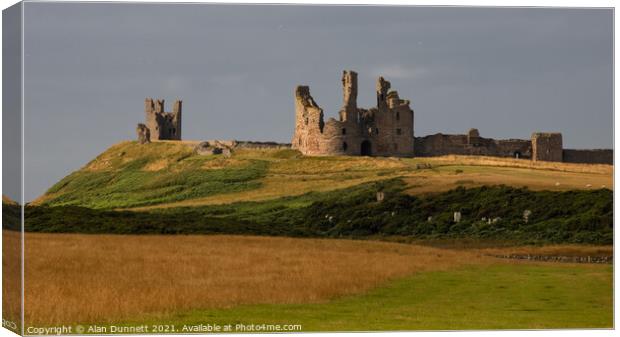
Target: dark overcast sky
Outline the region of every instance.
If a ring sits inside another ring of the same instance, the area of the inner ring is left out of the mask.
[[[342,100],[340,78],[343,68],[359,72],[359,106],[368,107],[374,105],[374,81],[379,74],[386,77],[403,98],[411,99],[415,115],[415,136],[437,133],[462,133],[475,126],[485,138],[528,138],[533,131],[562,131],[566,148],[613,148],[612,43],[613,13],[611,9],[576,9],[377,7],[209,5],[201,4],[25,3],[25,63],[26,201],[36,197],[65,175],[78,168],[114,143],[135,138],[135,125],[143,120],[143,99],[148,96],[166,98],[168,110],[176,97],[184,100],[183,135],[185,139],[228,139],[290,141],[294,124],[293,92],[296,85],[306,83],[327,117],[335,117]]]

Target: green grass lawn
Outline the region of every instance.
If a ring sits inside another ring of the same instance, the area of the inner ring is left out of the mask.
[[[175,329],[182,329],[183,325],[212,324],[302,324],[302,331],[439,330],[472,329],[517,329],[612,328],[613,321],[612,267],[607,265],[535,264],[501,263],[485,267],[471,267],[457,270],[423,273],[398,281],[364,294],[316,304],[266,305],[241,306],[229,309],[195,311],[156,319],[150,319],[151,323],[175,325]]]

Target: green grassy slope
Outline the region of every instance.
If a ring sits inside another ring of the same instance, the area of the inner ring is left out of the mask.
[[[167,141],[141,145],[131,141],[120,143],[111,147],[85,166],[59,181],[32,204],[50,206],[63,206],[72,205],[98,209],[180,207],[231,203],[243,201],[262,201],[314,192],[323,192],[346,188],[373,181],[402,177],[408,193],[415,195],[448,191],[459,186],[471,187],[504,184],[516,187],[526,186],[531,189],[560,191],[580,189],[612,188],[612,171],[610,166],[554,163],[534,163],[530,161],[498,158],[412,158],[326,157],[305,157],[293,150],[259,150],[237,149],[231,158],[220,156],[201,156],[193,153],[194,142],[179,142]]]
[[[396,281],[386,287],[381,287],[366,294],[349,297],[319,304],[271,305],[242,306],[228,309],[193,311],[154,319],[153,323],[174,325],[177,333],[186,325],[213,324],[243,324],[302,324],[302,331],[366,331],[401,330],[524,329],[613,328],[613,298],[612,267],[596,265],[538,265],[514,263],[493,265],[489,267],[472,267],[456,270],[421,273],[412,277]],[[143,320],[136,320],[135,324],[150,322],[146,316]]]
[[[76,205],[92,208],[112,208],[131,207],[190,199],[217,194],[243,191],[257,188],[261,185],[258,179],[264,176],[267,166],[265,161],[251,159],[240,161],[235,166],[218,169],[204,169],[205,164],[217,158],[195,155],[189,146],[171,143],[154,143],[139,147],[135,142],[126,142],[112,147],[91,162],[84,168],[69,175],[50,188],[42,199],[42,204],[51,206]]]

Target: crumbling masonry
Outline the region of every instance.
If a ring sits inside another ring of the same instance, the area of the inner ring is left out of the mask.
[[[182,132],[182,126],[181,122],[182,112],[182,101],[178,100],[174,101],[172,112],[164,112],[164,100],[162,99],[153,100],[152,98],[145,98],[145,125],[148,130],[150,135],[150,139],[155,140],[181,140]],[[146,131],[137,131],[143,133]]]
[[[342,75],[343,103],[338,115],[338,119],[330,118],[325,122],[323,111],[312,97],[308,86],[298,86],[295,90],[295,129],[291,144],[244,142],[237,142],[230,148],[240,146],[252,148],[280,148],[290,146],[305,155],[350,155],[411,157],[416,156],[471,155],[522,158],[537,161],[548,161],[582,163],[596,163],[613,164],[613,150],[609,149],[581,150],[563,149],[562,133],[534,132],[529,139],[495,139],[482,137],[477,129],[471,129],[465,134],[437,134],[414,138],[414,112],[410,106],[410,101],[401,99],[396,91],[391,89],[391,84],[382,77],[378,78],[376,84],[376,107],[366,109],[357,107],[358,86],[357,81],[357,73],[353,71],[344,71]],[[137,126],[136,131],[139,143],[146,144],[153,140],[182,140],[182,101],[176,100],[173,105],[172,112],[165,112],[163,99],[146,98],[145,103],[145,123]]]
[[[292,147],[299,150],[306,155],[344,155],[413,156],[414,139],[413,130],[413,118],[414,114],[409,101],[400,99],[398,93],[390,89],[390,83],[381,76],[377,81],[376,88],[377,106],[369,109],[357,108],[357,74],[353,71],[344,71],[342,76],[343,94],[343,105],[339,112],[339,119],[330,118],[325,123],[323,111],[312,97],[308,86],[298,86],[295,91],[296,119],[295,131],[292,141]]]
[[[323,111],[312,97],[308,86],[298,86],[295,91],[295,129],[292,141],[292,148],[297,149],[304,155],[346,155],[411,157],[416,156],[434,156],[455,154],[523,158],[535,161],[560,161],[582,163],[600,163],[613,164],[613,150],[575,150],[563,149],[561,133],[533,133],[530,139],[513,139],[499,140],[481,137],[478,129],[470,129],[467,134],[454,135],[436,134],[423,137],[414,137],[414,113],[410,106],[410,101],[400,99],[398,93],[390,89],[390,83],[381,76],[376,83],[377,106],[369,109],[357,108],[357,74],[353,71],[344,71],[342,76],[343,96],[343,105],[339,112],[339,119],[330,118],[325,123]]]

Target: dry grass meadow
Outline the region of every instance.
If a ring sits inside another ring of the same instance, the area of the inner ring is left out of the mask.
[[[345,295],[361,293],[391,280],[424,271],[442,270],[464,265],[490,263],[495,260],[473,252],[461,252],[429,247],[384,242],[232,236],[148,236],[53,234],[26,233],[25,294],[26,325],[76,322],[116,322],[146,314],[167,314],[202,308],[223,308],[242,304],[265,303],[307,303],[322,302]],[[5,256],[5,266],[14,271],[18,266],[7,264],[11,257]],[[4,238],[16,236],[14,232],[3,231]]]
[[[20,321],[21,309],[20,305],[21,301],[21,270],[20,266],[21,250],[21,238],[20,233],[4,230],[2,237],[2,270],[3,274],[2,281],[2,299],[3,297],[2,309],[3,318],[16,322]]]
[[[25,258],[25,325],[48,325],[62,323],[118,322],[147,316],[155,318],[195,309],[227,308],[245,304],[263,304],[320,303],[347,295],[360,294],[394,280],[421,272],[449,270],[466,266],[524,263],[519,261],[492,258],[485,254],[516,251],[512,248],[450,249],[426,246],[385,242],[324,239],[306,239],[216,235],[210,236],[102,235],[26,233]],[[516,248],[517,252],[560,252],[571,251],[577,254],[611,251],[609,247],[557,246],[549,248]],[[5,273],[19,273],[19,265],[12,251],[4,252],[3,265]],[[18,303],[17,293],[4,292],[4,307],[15,310],[9,303]],[[17,232],[2,231],[5,244],[19,239]]]

